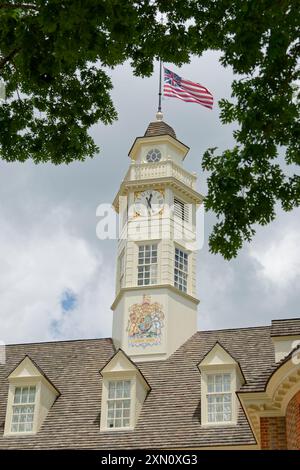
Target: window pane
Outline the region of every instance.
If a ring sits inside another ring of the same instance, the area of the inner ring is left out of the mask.
[[[30,387],[29,392],[29,403],[34,403],[35,401],[36,387]]]
[[[122,381],[118,381],[117,383],[116,390],[116,398],[122,398],[123,396],[123,383]]]
[[[123,403],[124,408],[128,408],[126,409],[130,408],[130,400],[124,400]]]
[[[33,429],[33,424],[32,422],[30,423],[25,423],[24,429],[25,427],[25,432],[31,432]]]
[[[13,405],[13,410],[11,430],[13,432],[28,432],[32,431],[33,427],[34,413],[34,405]],[[24,393],[24,397],[26,396]],[[28,392],[27,395],[28,397]]]
[[[20,403],[21,399],[21,389],[20,387],[16,387],[15,391],[14,402],[15,403]]]
[[[232,417],[232,394],[226,394],[220,393],[222,394],[211,393],[213,394],[207,395],[207,404],[208,422],[225,422],[231,421]]]
[[[215,378],[215,391],[218,392],[222,392],[223,388],[222,383],[223,385],[222,376],[223,375],[216,375]]]
[[[115,398],[115,382],[110,382],[109,385],[109,398]]]
[[[210,393],[215,391],[214,388],[214,376],[212,375],[208,375],[207,382],[208,392]]]
[[[188,261],[188,257],[187,253],[175,247],[175,251],[174,274],[174,285],[180,290],[184,292],[187,292]]]
[[[157,244],[151,245],[143,245],[139,246],[138,267],[138,285],[149,285],[157,283]]]
[[[223,391],[230,391],[231,387],[231,375],[229,374],[224,374],[223,377],[223,382],[224,386],[223,387]]]
[[[130,408],[131,402],[130,398],[131,388],[131,383],[128,379],[124,381],[115,381],[109,383],[109,387],[115,391],[114,395],[112,399],[108,398],[107,422],[107,427],[124,427],[130,425]]]
[[[130,383],[131,385],[130,381],[124,381],[124,396],[125,398],[130,397]]]
[[[22,388],[21,397],[21,402],[23,403],[27,403],[28,401],[28,387],[24,387]]]

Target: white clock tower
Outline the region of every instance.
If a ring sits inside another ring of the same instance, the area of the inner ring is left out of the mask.
[[[118,255],[116,285],[116,297],[112,306],[113,314],[113,340],[116,348],[120,348],[135,361],[161,360],[167,358],[197,331],[197,306],[199,302],[196,296],[196,211],[203,198],[196,190],[196,176],[185,170],[182,165],[189,148],[177,139],[174,130],[162,120],[162,113],[157,113],[157,120],[149,125],[144,136],[136,139],[129,153],[131,163],[113,204],[120,217],[120,236],[118,244]]]

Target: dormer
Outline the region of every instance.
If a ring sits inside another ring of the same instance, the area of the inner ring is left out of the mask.
[[[101,412],[100,427],[100,431],[116,431],[133,430],[136,424],[145,399],[150,390],[150,386],[138,368],[120,348],[117,352],[100,372],[103,378]]]
[[[237,424],[238,410],[239,405],[236,393],[245,381],[242,371],[239,364],[225,349],[218,341],[214,346],[198,365],[201,375],[201,424],[210,426],[217,425]]]
[[[143,137],[136,138],[134,143],[129,152],[129,156],[134,163],[157,163],[163,161],[170,160],[180,166],[185,158],[189,150],[189,148],[177,139],[175,132],[172,127],[167,124],[163,121],[158,120],[150,123]]]
[[[60,394],[57,389],[29,356],[25,356],[24,358],[11,373],[8,377],[9,385],[4,435],[6,436],[15,435],[23,435],[23,436],[35,434],[38,432],[54,402]]]

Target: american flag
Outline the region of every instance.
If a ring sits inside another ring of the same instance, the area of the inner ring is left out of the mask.
[[[199,84],[182,78],[173,72],[168,69],[164,67],[164,96],[170,97],[174,97],[182,100],[186,102],[193,102],[198,103],[202,105],[207,108],[212,109],[213,105],[213,96],[207,88]]]

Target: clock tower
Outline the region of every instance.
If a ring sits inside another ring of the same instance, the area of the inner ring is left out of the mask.
[[[143,137],[136,138],[129,152],[131,163],[113,203],[115,209],[119,215],[119,233],[116,284],[116,297],[112,306],[113,314],[113,340],[116,348],[120,348],[135,361],[147,361],[166,359],[197,331],[197,306],[199,302],[196,295],[196,211],[203,199],[196,189],[196,176],[183,168],[183,163],[189,148],[177,139],[174,130],[162,120],[162,115],[159,111],[156,116],[156,121],[150,123]]]

